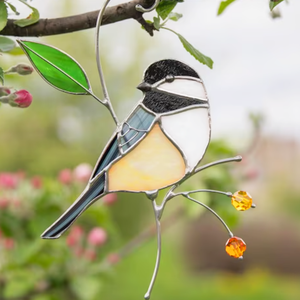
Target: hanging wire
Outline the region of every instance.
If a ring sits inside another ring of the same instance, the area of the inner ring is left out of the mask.
[[[100,29],[104,13],[107,6],[110,1],[111,0],[106,0],[104,3],[103,7],[100,9],[97,20],[96,27],[95,45],[96,57],[97,67],[103,92],[104,98],[103,103],[109,110],[111,114],[116,125],[120,125],[111,103],[106,85],[102,68],[101,64],[100,55],[99,39],[100,35]]]

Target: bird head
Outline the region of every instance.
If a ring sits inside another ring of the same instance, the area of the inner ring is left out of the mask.
[[[149,66],[145,72],[143,81],[137,88],[141,90],[144,94],[143,104],[156,113],[164,113],[193,105],[198,105],[209,108],[208,101],[204,85],[199,75],[192,68],[181,62],[176,60],[166,59],[154,63]]]

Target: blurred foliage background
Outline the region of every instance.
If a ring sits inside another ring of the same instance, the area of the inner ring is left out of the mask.
[[[227,191],[246,190],[253,196],[257,209],[242,213],[236,212],[226,197],[202,194],[199,200],[210,205],[233,227],[233,232],[244,239],[248,246],[244,261],[237,261],[227,256],[223,248],[228,235],[212,215],[182,199],[173,200],[167,207],[164,226],[162,264],[151,299],[286,299],[290,300],[299,299],[300,291],[299,283],[300,265],[298,254],[300,249],[299,220],[299,141],[296,135],[270,133],[263,128],[269,119],[259,129],[253,119],[241,114],[240,106],[247,106],[247,114],[251,113],[246,100],[252,82],[248,78],[256,77],[261,67],[260,60],[249,60],[254,66],[252,71],[247,62],[240,70],[238,58],[236,66],[230,64],[239,50],[239,40],[253,39],[253,33],[258,34],[259,24],[252,31],[250,26],[248,31],[232,31],[229,49],[222,40],[222,32],[214,31],[209,41],[199,27],[216,22],[216,29],[223,23],[212,14],[206,20],[210,5],[206,0],[199,6],[201,19],[194,18],[189,0],[181,7],[186,18],[184,22],[194,24],[188,35],[197,41],[205,39],[200,50],[215,58],[215,69],[211,71],[200,65],[185,52],[181,52],[165,33],[152,39],[131,20],[102,28],[101,45],[103,65],[111,99],[120,118],[126,117],[142,94],[134,88],[141,82],[143,70],[153,61],[167,57],[180,59],[195,67],[206,83],[212,106],[212,123],[220,127],[232,124],[229,134],[215,134],[203,163],[239,154],[245,157],[243,163],[215,167],[192,178],[182,189],[211,188]],[[38,300],[59,299],[136,299],[143,296],[149,283],[155,261],[156,243],[153,233],[154,218],[149,201],[142,195],[120,193],[113,203],[96,203],[85,212],[76,223],[78,231],[67,233],[56,241],[41,240],[39,236],[74,200],[84,187],[84,180],[76,178],[74,169],[83,162],[94,165],[101,151],[114,130],[114,125],[107,111],[90,97],[64,94],[49,86],[35,73],[29,76],[6,76],[6,85],[30,91],[34,98],[31,107],[23,110],[1,105],[0,110],[0,175],[9,177],[10,183],[0,186],[0,299],[34,299]],[[58,47],[73,56],[85,69],[96,93],[101,96],[101,91],[94,58],[93,29],[66,35],[41,38],[43,42]],[[98,3],[66,0],[58,3],[32,1],[47,18],[74,14],[98,8]],[[245,98],[234,103],[236,110],[226,114],[220,103],[225,101],[230,107],[235,90],[235,84],[244,87]],[[3,70],[19,62],[27,62],[26,57],[3,54],[0,59]],[[89,240],[92,229],[101,227],[108,236],[101,244]],[[257,48],[250,49],[255,57],[265,54],[264,35],[257,35]],[[264,115],[280,104],[273,99],[272,105],[265,100],[265,110],[255,112]],[[289,95],[291,84],[279,85],[279,95]],[[267,66],[262,68],[268,86],[268,76],[275,70]],[[245,1],[246,7],[262,8],[257,1]],[[220,83],[226,77],[232,84],[230,92]],[[266,9],[264,17],[277,29],[280,25],[270,18]],[[278,74],[288,76],[289,67]],[[224,100],[217,96],[216,89],[223,93]],[[290,68],[299,67],[299,58]],[[293,101],[292,96],[284,99],[288,103]],[[184,24],[178,30],[185,34]],[[233,13],[244,8],[236,6]],[[292,2],[285,12],[293,9]],[[241,134],[238,130],[239,126],[245,130]],[[218,85],[213,84],[213,78],[217,79]],[[267,93],[262,92],[265,98],[270,98]],[[295,42],[296,52],[300,45]],[[77,233],[78,239],[71,239]],[[280,22],[285,23],[284,15]]]

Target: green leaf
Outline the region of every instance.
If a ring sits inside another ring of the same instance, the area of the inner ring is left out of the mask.
[[[159,30],[160,28],[160,18],[156,17],[154,17],[153,20],[153,22],[155,29]]]
[[[39,11],[35,8],[29,5],[29,4],[22,0],[18,0],[27,6],[32,10],[32,12],[27,18],[23,19],[21,19],[14,21],[14,24],[18,25],[19,27],[23,27],[31,25],[37,22],[38,22],[39,18]]]
[[[206,56],[199,51],[195,48],[181,35],[173,31],[179,38],[185,49],[197,60],[203,64],[208,66],[208,67],[212,69],[213,67],[213,60],[209,57]]]
[[[171,12],[175,7],[177,3],[177,1],[175,0],[162,0],[159,4],[156,10],[159,16],[164,20],[166,19]]]
[[[2,68],[0,66],[0,81],[3,86],[4,84],[4,72]]]
[[[0,36],[0,51],[2,52],[6,52],[11,51],[14,47],[15,49],[16,45],[15,41],[9,38],[2,36]]]
[[[18,42],[25,53],[37,71],[49,84],[62,91],[73,94],[91,94],[91,89],[88,79],[83,69],[72,57],[58,49],[47,45],[35,42],[18,40]]]
[[[17,11],[17,10],[15,6],[8,2],[6,2],[6,6],[7,4],[11,10],[17,15],[21,14]]]
[[[234,0],[226,0],[221,2],[218,10],[217,15],[221,15],[228,6],[234,2],[236,1]]]
[[[3,0],[1,1],[0,2],[0,31],[6,26],[7,22],[8,15],[7,10],[7,8]]]
[[[169,15],[169,19],[173,21],[177,21],[181,18],[182,18],[183,15],[178,13],[173,13],[172,11]]]
[[[270,0],[269,5],[271,11],[280,3],[284,1],[285,0]]]

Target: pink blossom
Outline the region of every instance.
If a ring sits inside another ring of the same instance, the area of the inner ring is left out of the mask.
[[[30,75],[34,70],[32,66],[23,63],[19,63],[19,64],[10,68],[9,70],[5,71],[5,74],[12,73],[16,73],[20,75]]]
[[[72,247],[76,245],[78,241],[78,237],[75,236],[70,234],[70,235],[67,236],[66,241],[67,245],[70,247]]]
[[[58,176],[58,179],[61,183],[66,184],[70,184],[72,181],[72,171],[69,169],[65,169],[61,170]]]
[[[29,75],[34,71],[33,67],[32,67],[29,65],[22,63],[18,64],[15,68],[16,68],[16,72],[20,75]]]
[[[24,90],[20,90],[10,95],[9,96],[9,104],[12,106],[16,107],[25,108],[30,106],[32,102],[32,96],[28,91]]]
[[[14,189],[17,187],[18,181],[18,177],[11,173],[0,173],[0,187]]]
[[[8,250],[10,250],[14,248],[15,244],[14,240],[11,238],[5,238],[3,241],[3,247]]]
[[[79,182],[87,182],[89,179],[92,173],[92,166],[86,163],[83,163],[79,165],[74,169],[73,174],[74,179]]]
[[[87,240],[90,245],[96,246],[100,246],[104,244],[106,242],[107,238],[107,234],[105,230],[103,228],[99,227],[95,227],[90,231],[88,235]]]
[[[31,178],[31,183],[32,187],[36,188],[34,189],[38,189],[42,188],[42,178],[39,176],[35,176]]]
[[[17,208],[21,207],[21,203],[20,199],[16,198],[12,200],[13,205],[16,209]]]
[[[115,264],[119,262],[120,260],[120,256],[116,253],[110,253],[107,257],[108,262],[111,264]]]
[[[256,169],[252,169],[248,170],[245,174],[245,178],[250,180],[253,179],[257,178],[259,175],[259,171]]]
[[[111,205],[117,201],[117,195],[116,193],[112,193],[110,194],[109,194],[103,197],[103,203],[107,205]]]
[[[0,96],[6,96],[10,94],[11,92],[9,88],[7,87],[1,86],[0,89]]]
[[[15,175],[18,179],[23,180],[21,179],[25,179],[26,175],[25,171],[21,170],[20,170],[16,172]]]
[[[67,237],[66,241],[68,246],[71,247],[72,247],[78,244],[80,241],[83,234],[83,229],[79,226],[75,226],[73,227],[72,227],[68,236]]]
[[[82,257],[84,253],[84,249],[81,247],[76,247],[73,251],[74,255],[79,258],[80,257]]]
[[[4,209],[8,207],[9,205],[9,200],[6,198],[0,198],[0,209]]]
[[[92,249],[87,249],[85,252],[85,257],[90,261],[92,261],[96,260],[97,256],[96,251]]]
[[[82,237],[80,236],[82,236],[84,232],[81,226],[75,226],[77,225],[73,226],[71,230],[71,234],[78,236]]]

